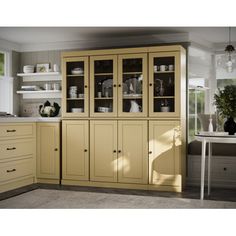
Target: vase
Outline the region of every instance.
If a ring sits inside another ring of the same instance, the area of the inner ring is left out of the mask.
[[[234,135],[236,132],[236,123],[234,121],[233,117],[229,117],[224,124],[224,131],[229,133],[229,135]]]

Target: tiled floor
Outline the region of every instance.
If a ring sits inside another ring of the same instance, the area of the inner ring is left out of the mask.
[[[131,190],[84,187],[67,186],[47,185],[32,185],[27,187],[6,193],[0,195],[0,208],[94,208],[144,208],[220,208],[232,208],[236,209],[236,190],[226,189],[212,189],[212,193],[210,197],[206,197],[204,201],[199,200],[199,187],[189,187],[182,193],[161,192],[155,191]]]

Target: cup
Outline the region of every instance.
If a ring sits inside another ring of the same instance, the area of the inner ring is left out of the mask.
[[[157,72],[158,70],[158,66],[156,65],[154,65],[154,72]]]
[[[59,66],[56,64],[54,64],[53,67],[53,71],[55,72],[59,72]]]
[[[54,83],[53,85],[52,83],[53,90],[60,90],[60,84],[58,83]]]
[[[168,65],[168,70],[170,71],[174,71],[174,65]]]
[[[98,98],[101,98],[102,96],[102,92],[98,92],[97,94]]]
[[[46,83],[45,85],[44,83],[44,89],[47,90],[51,90],[51,84],[50,83]]]
[[[162,71],[162,72],[167,70],[168,68],[168,66],[164,65],[160,65],[160,71]]]

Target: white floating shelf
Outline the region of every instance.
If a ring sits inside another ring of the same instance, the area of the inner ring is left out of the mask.
[[[17,76],[22,77],[23,77],[23,82],[27,82],[42,81],[61,81],[61,76],[60,72],[45,72],[43,73],[18,73]]]
[[[61,98],[61,90],[41,90],[39,91],[17,91],[17,94],[22,94],[24,99],[34,99],[51,98]]]

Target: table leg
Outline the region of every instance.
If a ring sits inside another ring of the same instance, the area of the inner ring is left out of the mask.
[[[206,142],[204,139],[202,142],[202,149],[201,164],[201,186],[200,199],[203,200],[204,198],[204,184],[205,168],[205,160],[206,146]]]
[[[208,158],[208,195],[210,195],[210,186],[211,188],[210,184],[211,172],[211,164],[212,150],[212,145],[210,141],[209,143]]]

